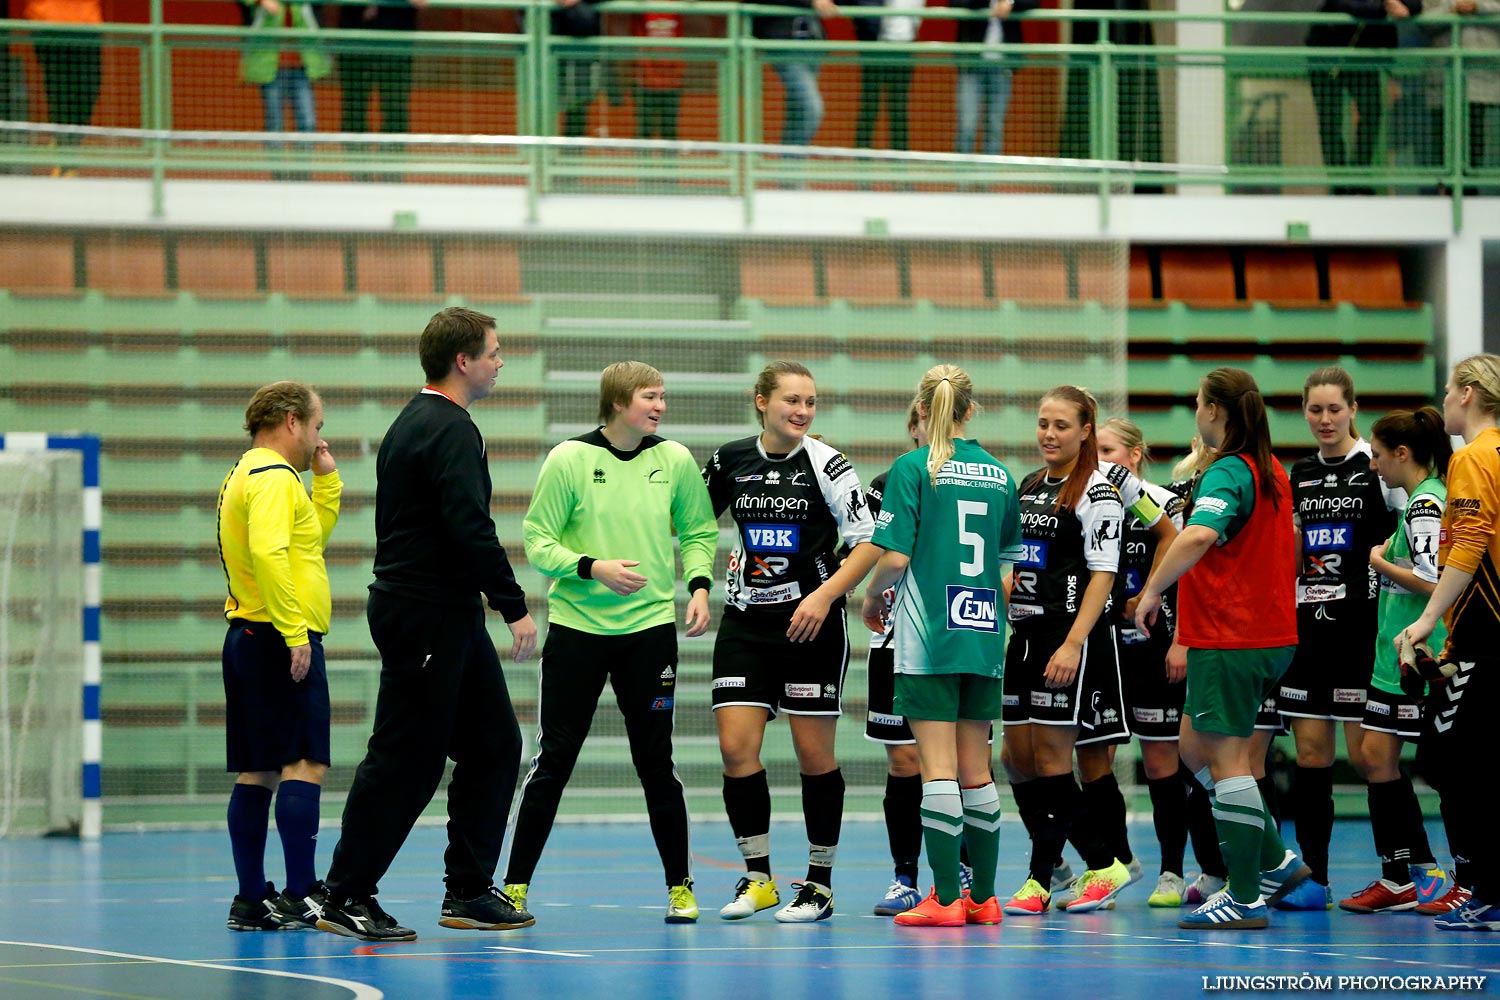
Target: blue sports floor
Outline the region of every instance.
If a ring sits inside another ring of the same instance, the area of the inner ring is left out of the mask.
[[[1322,976],[1487,976],[1480,993],[1500,995],[1500,935],[1437,931],[1429,919],[1411,914],[1275,913],[1270,930],[1188,936],[1174,925],[1179,914],[1145,906],[1155,875],[1155,838],[1146,822],[1131,827],[1149,876],[1123,893],[1115,911],[1072,916],[1054,911],[1039,919],[1008,917],[997,927],[910,930],[869,914],[889,880],[884,829],[878,822],[846,822],[835,884],[836,916],[813,925],[779,925],[768,910],[744,922],[721,922],[716,908],[729,900],[740,864],[726,823],[694,825],[695,875],[703,919],[696,925],[664,925],[665,895],[645,824],[563,825],[555,831],[530,892],[536,927],[502,934],[450,930],[437,926],[443,829],[418,828],[382,887],[382,904],[421,936],[416,942],[375,946],[319,932],[233,933],[223,923],[234,888],[225,833],[111,833],[95,846],[60,840],[0,841],[0,999],[80,998],[167,998],[431,1000],[453,997],[610,1000],[739,997],[773,1000],[881,1000],[911,997],[1036,998],[1048,989],[1090,999],[1204,996],[1204,977],[1312,974]],[[1341,822],[1335,826],[1333,881],[1336,899],[1362,887],[1376,873],[1367,823]],[[773,857],[783,891],[806,854],[800,824],[778,823],[773,830]],[[1026,837],[1018,822],[1002,829],[1002,896],[1020,885]],[[280,859],[273,832],[267,870],[279,885]],[[337,831],[325,828],[318,863],[325,867]],[[1408,988],[1359,992],[1393,996],[1424,992]]]

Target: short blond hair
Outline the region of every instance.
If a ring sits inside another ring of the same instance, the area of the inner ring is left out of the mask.
[[[637,361],[622,361],[610,365],[601,372],[598,420],[601,425],[606,424],[615,413],[614,406],[618,404],[623,407],[629,407],[637,390],[664,385],[664,381],[660,372],[649,364]]]

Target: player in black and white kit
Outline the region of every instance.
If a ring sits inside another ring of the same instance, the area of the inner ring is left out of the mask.
[[[1353,425],[1358,409],[1352,378],[1341,367],[1329,366],[1312,371],[1303,385],[1303,412],[1318,444],[1318,453],[1295,462],[1290,474],[1300,551],[1297,587],[1298,649],[1279,686],[1278,709],[1292,727],[1297,758],[1290,810],[1302,855],[1314,875],[1276,904],[1281,909],[1319,910],[1331,908],[1333,898],[1328,883],[1328,857],[1333,818],[1331,771],[1335,749],[1335,722],[1342,722],[1350,762],[1362,775],[1365,770],[1361,751],[1364,703],[1373,668],[1378,616],[1379,577],[1369,566],[1370,548],[1390,537],[1405,495],[1385,488],[1371,467],[1371,450]]]
[[[1004,759],[1018,805],[1033,840],[1030,878],[1004,908],[1006,914],[1039,915],[1050,906],[1052,870],[1078,813],[1086,809],[1090,820],[1079,826],[1077,842],[1089,870],[1077,880],[1077,897],[1066,905],[1069,912],[1087,912],[1106,906],[1134,878],[1129,863],[1135,860],[1124,840],[1125,805],[1110,768],[1109,745],[1128,741],[1114,631],[1108,612],[1114,595],[1125,507],[1170,539],[1176,535],[1135,476],[1123,468],[1098,461],[1095,431],[1097,404],[1087,390],[1062,385],[1043,396],[1038,412],[1037,439],[1046,466],[1027,477],[1020,492],[1024,556],[1015,566],[1008,612],[1014,635],[1008,647],[1004,683]],[[1085,783],[1082,793],[1071,775],[1075,745]]]
[[[833,750],[849,650],[844,596],[868,574],[881,552],[869,542],[874,530],[863,486],[844,455],[808,434],[816,411],[816,389],[810,371],[796,362],[775,362],[762,371],[755,385],[755,406],[762,433],[720,446],[703,471],[716,515],[729,510],[737,529],[726,578],[726,606],[714,649],[712,697],[725,774],[723,791],[727,814],[747,868],[732,901],[719,911],[726,920],[748,917],[781,901],[769,866],[771,799],[760,751],[767,723],[781,710],[787,714],[802,777],[803,806],[809,844],[808,878],[775,917],[784,923],[820,920],[832,915],[831,875],[841,824],[845,783]],[[836,552],[842,545],[852,549],[841,567]]]
[[[920,814],[922,783],[915,738],[905,717],[894,712],[894,645],[891,619],[887,614],[885,630],[870,633],[867,667],[867,713],[864,738],[884,745],[888,763],[883,809],[894,870],[893,880],[885,894],[872,908],[876,915],[891,916],[915,907],[923,899],[917,887],[922,837]],[[926,433],[915,399],[908,409],[906,431],[915,448],[927,444]],[[882,472],[873,479],[866,492],[872,522],[879,515],[887,473]],[[894,588],[885,591],[888,610],[894,598]]]
[[[1202,871],[1195,882],[1200,892],[1206,879],[1227,879],[1208,796],[1189,792],[1200,787],[1180,760],[1178,739],[1185,694],[1186,649],[1173,642],[1175,586],[1165,595],[1158,627],[1148,635],[1134,626],[1134,598],[1139,595],[1162,549],[1152,531],[1134,515],[1126,515],[1120,569],[1121,593],[1124,599],[1114,609],[1119,646],[1126,717],[1131,733],[1138,739],[1152,805],[1154,827],[1161,850],[1161,868],[1156,889],[1146,900],[1151,907],[1178,907],[1184,902],[1188,887],[1184,877],[1184,851],[1189,833]],[[1100,459],[1126,468],[1139,477],[1150,457],[1141,430],[1133,421],[1118,417],[1107,420],[1099,427],[1098,444]],[[1180,532],[1186,506],[1184,498],[1170,489],[1142,480],[1145,491]]]

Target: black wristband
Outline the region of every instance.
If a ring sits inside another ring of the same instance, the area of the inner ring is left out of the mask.
[[[709,577],[703,576],[698,576],[689,580],[687,587],[688,593],[691,595],[700,589],[706,592],[711,589],[711,581]]]
[[[593,579],[592,574],[592,568],[597,559],[585,555],[580,557],[577,567],[577,571],[580,578],[588,580]]]

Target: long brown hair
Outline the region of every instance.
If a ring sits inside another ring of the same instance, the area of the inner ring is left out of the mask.
[[[1323,385],[1331,385],[1340,389],[1346,405],[1352,409],[1357,407],[1357,400],[1352,376],[1341,366],[1331,365],[1315,369],[1305,380],[1302,393],[1302,406],[1305,411],[1309,399],[1310,391],[1315,387]],[[1351,417],[1349,428],[1350,439],[1358,439],[1360,435],[1356,428],[1354,419]]]
[[[1082,497],[1092,475],[1098,468],[1098,455],[1096,439],[1097,423],[1097,402],[1094,396],[1085,389],[1071,385],[1062,385],[1052,389],[1043,395],[1041,402],[1053,399],[1072,405],[1077,412],[1080,427],[1087,426],[1089,433],[1080,443],[1079,454],[1075,465],[1054,504],[1054,509],[1072,509]],[[1023,489],[1029,489],[1046,476],[1045,468],[1028,480]]]
[[[1204,401],[1220,406],[1226,413],[1225,435],[1217,450],[1219,458],[1239,454],[1250,461],[1258,474],[1259,492],[1277,502],[1272,472],[1276,461],[1272,453],[1269,427],[1264,400],[1252,375],[1241,368],[1222,367],[1212,371],[1201,380],[1200,387]]]
[[[1393,410],[1377,420],[1372,429],[1372,436],[1388,451],[1404,445],[1410,450],[1413,460],[1427,469],[1430,476],[1444,479],[1452,451],[1451,439],[1445,430],[1443,415],[1433,406],[1424,406],[1417,410]]]

